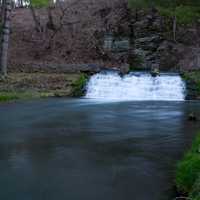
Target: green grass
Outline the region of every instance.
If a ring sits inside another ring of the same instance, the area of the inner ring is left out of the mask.
[[[49,92],[42,92],[26,91],[17,91],[19,92],[13,91],[14,92],[8,91],[10,92],[0,92],[0,102],[7,102],[21,99],[23,100],[39,98],[43,98],[47,97],[54,96],[54,94]]]
[[[176,177],[176,184],[178,191],[185,194],[189,194],[190,198],[191,198],[194,200],[200,200],[200,154],[200,134],[199,134],[194,141],[190,151],[186,153],[186,154],[182,160],[178,163]]]
[[[88,76],[84,74],[81,74],[78,80],[75,81],[72,86],[73,87],[72,94],[73,97],[79,97],[84,95],[84,88],[88,80]]]

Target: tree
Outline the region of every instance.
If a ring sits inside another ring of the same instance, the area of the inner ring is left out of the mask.
[[[163,15],[172,19],[173,23],[173,39],[176,43],[176,37],[177,27],[179,24],[184,25],[191,24],[197,19],[200,17],[200,2],[195,0],[173,0],[175,1],[167,0],[155,0],[155,1],[157,4],[158,10],[160,11],[161,15]]]
[[[6,77],[7,75],[8,56],[8,52],[10,35],[11,20],[11,16],[12,0],[2,0],[1,9],[1,18],[2,30],[1,37],[0,56],[0,74],[2,77]],[[30,6],[34,20],[36,24],[36,29],[41,32],[41,28],[40,23],[37,19],[33,6],[38,7],[36,6],[40,6],[40,7],[48,4],[49,0],[32,0],[31,2],[26,0],[24,2],[24,3]],[[19,0],[19,2],[15,1],[14,3],[16,4],[23,5],[23,0]]]
[[[8,53],[9,39],[10,35],[10,31],[11,13],[11,0],[5,0],[5,3],[2,5],[6,7],[2,9],[4,10],[4,12],[2,22],[3,23],[2,30],[2,39],[1,44],[0,61],[0,72],[3,77],[5,77],[7,75],[7,71]]]
[[[135,21],[139,20],[138,19],[138,12],[140,9],[144,9],[149,7],[151,4],[152,3],[148,0],[129,0],[128,3],[128,4],[130,8],[134,8],[135,10]]]
[[[50,0],[30,0],[29,3],[29,7],[31,11],[32,16],[35,24],[35,28],[37,32],[42,32],[42,27],[40,21],[37,16],[36,13],[35,8],[48,7]]]
[[[173,37],[174,41],[176,41],[176,37],[177,27],[178,24],[187,24],[191,23],[195,21],[195,19],[200,18],[200,1],[194,0],[129,0],[129,2],[130,6],[136,9],[137,8],[142,9],[150,7],[154,7],[158,9],[161,15],[163,15],[172,19],[173,25],[172,30],[173,28]]]

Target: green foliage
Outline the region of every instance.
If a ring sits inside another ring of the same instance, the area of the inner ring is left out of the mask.
[[[196,184],[199,184],[200,172],[200,135],[198,135],[193,144],[191,150],[187,153],[183,159],[183,160],[178,163],[176,178],[176,185],[179,191],[186,193],[190,193],[190,191],[192,191],[191,195],[193,195],[199,192],[200,191],[196,190]]]
[[[192,191],[189,196],[192,200],[200,200],[200,177],[199,177],[194,186]]]
[[[88,80],[88,76],[84,74],[81,74],[78,80],[75,81],[72,85],[73,87],[72,96],[77,97],[83,96],[84,94],[84,88]]]
[[[0,102],[8,102],[18,100],[25,100],[41,98],[53,97],[57,94],[50,91],[45,92],[44,90],[44,92],[34,91],[28,90],[30,91],[26,90],[28,91],[10,91],[0,92]]]
[[[177,18],[177,22],[180,24],[190,24],[194,22],[195,22],[196,19],[200,18],[200,8],[198,7],[181,6],[180,6],[176,8],[175,13],[175,14]]]
[[[183,25],[191,24],[196,21],[196,20],[200,18],[200,8],[198,7],[180,6],[179,6],[174,9],[173,7],[157,7],[159,11],[159,13],[163,16],[172,18],[172,17],[176,16],[177,20],[177,23]]]
[[[3,94],[1,91],[0,96],[0,102],[5,102],[18,99],[18,96],[14,93],[3,92]]]
[[[193,186],[197,179],[200,173],[200,155],[196,154],[193,154],[189,153],[185,156],[184,160],[179,163],[178,168],[177,176],[176,181],[177,186],[179,190],[185,193],[187,193],[191,191]]]
[[[194,72],[185,72],[182,76],[183,79],[187,81],[192,81],[195,85],[195,89],[199,94],[200,92],[200,71],[196,71]]]
[[[176,16],[178,25],[179,24],[183,24],[185,25],[193,23],[196,20],[200,18],[200,1],[194,0],[148,0],[129,0],[129,6],[132,8],[145,9],[143,8],[153,7],[157,8],[159,10],[160,14],[166,17],[171,17],[169,18]]]
[[[129,7],[132,8],[142,9],[150,7],[149,6],[151,1],[149,0],[129,0],[128,3]]]
[[[48,6],[50,1],[48,0],[30,0],[30,2],[32,6],[37,8],[46,7]]]

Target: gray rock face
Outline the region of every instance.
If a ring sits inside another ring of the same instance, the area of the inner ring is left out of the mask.
[[[114,53],[125,52],[127,52],[130,48],[130,39],[126,37],[120,37],[122,38],[115,37],[111,34],[106,34],[104,40],[104,47],[103,47],[105,51],[110,51]]]
[[[185,47],[185,48],[182,54],[183,54],[182,59],[181,58],[178,64],[179,65],[181,70],[200,70],[200,48],[189,47]]]
[[[155,67],[160,69],[162,71],[171,71],[194,70],[200,70],[200,36],[198,28],[194,26],[188,28],[179,26],[177,30],[177,42],[172,41],[172,33],[168,30],[167,30],[162,17],[155,11],[150,14],[146,14],[143,12],[139,13],[137,21],[131,20],[131,26],[134,30],[132,36],[129,30],[130,38],[121,34],[121,38],[117,38],[110,34],[106,34],[104,41],[104,51],[110,52],[109,57],[114,59],[118,62],[130,63],[131,68],[133,65],[133,69],[143,69],[150,70]]]
[[[129,57],[129,52],[131,48],[130,40],[128,37],[120,36],[122,37],[117,37],[110,33],[105,35],[104,40],[103,48],[104,52],[107,57],[107,60],[111,60],[119,64],[116,64],[120,66],[123,65],[127,66],[128,55]]]
[[[130,48],[130,44],[129,39],[124,38],[124,39],[117,41],[115,41],[113,42],[112,51],[117,52],[121,52],[128,51]]]
[[[176,67],[178,63],[177,47],[175,43],[168,41],[163,41],[160,45],[156,52],[158,56],[160,59],[160,66],[159,66],[161,70],[173,70],[177,71],[177,67]],[[179,48],[181,48],[180,46]]]

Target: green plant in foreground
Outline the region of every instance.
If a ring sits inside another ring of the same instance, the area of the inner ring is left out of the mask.
[[[177,188],[180,192],[187,193],[187,194],[194,190],[195,191],[191,194],[194,196],[194,192],[196,195],[196,190],[194,189],[198,183],[200,175],[200,135],[198,135],[193,144],[191,149],[185,156],[182,161],[179,162],[177,168],[176,180],[176,184]],[[196,200],[200,197],[198,196],[193,198]]]
[[[14,94],[10,93],[0,93],[0,102],[5,102],[18,99],[18,96],[17,95],[13,93]]]
[[[200,200],[200,177],[199,177],[194,186],[192,191],[189,196],[192,200]]]
[[[72,96],[77,97],[83,96],[84,92],[84,88],[88,80],[88,76],[84,74],[81,74],[78,80],[75,81],[72,85],[73,89],[72,92]]]

